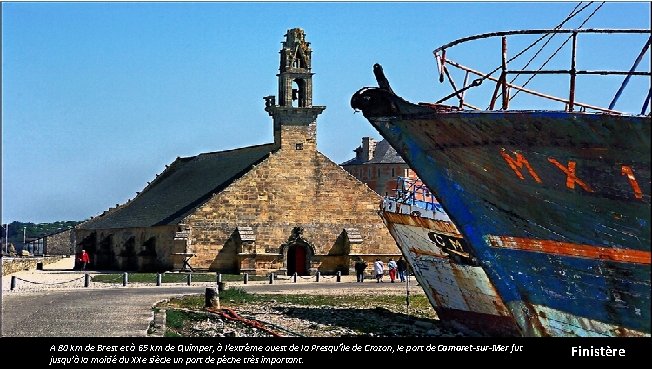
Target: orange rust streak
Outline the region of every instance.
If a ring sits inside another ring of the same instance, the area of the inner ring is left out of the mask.
[[[449,257],[448,256],[431,252],[430,251],[413,248],[409,248],[409,250],[410,252],[420,256],[424,255],[436,257],[444,259],[446,259]]]
[[[626,175],[632,188],[634,192],[635,198],[640,199],[642,199],[643,195],[639,185],[638,184],[634,175],[633,170],[630,166],[623,165],[621,169],[621,173],[622,175]]]
[[[400,224],[435,230],[440,232],[459,236],[460,233],[452,222],[436,220],[403,214],[384,211],[383,213],[385,218],[390,222],[396,224]]]
[[[521,172],[523,166],[525,166],[529,173],[534,179],[538,183],[542,183],[541,179],[533,169],[527,160],[521,153],[515,152],[516,159],[514,159],[506,153],[506,149],[502,148],[500,153],[501,155],[510,167],[521,180],[524,180],[524,176]]]
[[[555,159],[549,156],[548,160],[567,175],[566,186],[570,189],[574,189],[576,183],[582,187],[585,191],[590,192],[595,192],[588,185],[578,178],[576,177],[575,172],[575,168],[576,162],[572,161],[568,161],[568,167],[565,167]]]
[[[596,246],[555,241],[489,235],[487,238],[492,247],[501,248],[540,252],[551,254],[607,260],[640,264],[651,264],[651,253],[647,251],[628,249],[612,248],[608,248]]]

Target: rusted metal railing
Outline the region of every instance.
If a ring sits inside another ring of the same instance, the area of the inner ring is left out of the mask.
[[[582,110],[590,109],[595,111],[614,114],[623,114],[613,108],[632,76],[652,76],[650,71],[635,71],[639,64],[650,48],[650,30],[644,29],[536,29],[488,33],[462,38],[439,47],[433,51],[438,67],[440,82],[448,80],[454,92],[436,102],[441,103],[453,97],[458,99],[460,108],[467,107],[477,110],[481,110],[465,101],[465,95],[468,90],[481,85],[483,81],[487,80],[497,83],[491,96],[488,109],[492,111],[501,95],[501,110],[509,110],[509,103],[519,91],[565,104],[565,110],[571,112],[578,108]],[[578,45],[578,38],[579,34],[633,34],[648,35],[648,39],[630,70],[582,70],[577,68],[576,58]],[[569,38],[560,47],[555,54],[570,41],[570,53],[571,57],[569,69],[542,69],[548,61],[538,70],[510,69],[510,62],[522,55],[523,51],[508,59],[507,49],[509,36],[528,35],[554,35],[557,34],[570,34]],[[457,45],[471,41],[490,38],[501,37],[501,65],[488,73],[483,73],[447,59],[447,50]],[[611,101],[609,107],[603,107],[576,101],[577,75],[621,75],[625,77],[620,87]],[[529,75],[560,74],[569,75],[569,88],[567,98],[562,98],[539,92],[508,82],[508,75]],[[461,88],[457,87],[447,67],[450,66],[465,72],[464,82]],[[649,92],[643,103],[641,114],[644,114],[650,101]],[[470,73],[479,77],[467,85]],[[510,97],[510,89],[518,91]],[[498,78],[492,75],[500,70]]]

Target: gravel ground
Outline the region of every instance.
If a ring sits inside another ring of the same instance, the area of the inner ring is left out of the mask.
[[[182,326],[169,327],[173,334],[188,337],[266,337],[274,334],[290,337],[332,337],[355,336],[386,337],[407,337],[418,336],[443,337],[478,336],[478,334],[463,327],[437,319],[434,311],[429,306],[429,311],[414,311],[410,314],[403,308],[377,306],[373,301],[378,295],[378,291],[370,292],[368,296],[360,296],[360,290],[354,290],[364,303],[355,307],[316,305],[301,305],[274,301],[273,297],[269,302],[230,304],[228,300],[222,302],[222,309],[213,311],[179,309],[189,314]],[[354,291],[345,285],[340,288],[307,290],[286,292],[296,294],[347,295]],[[156,335],[163,335],[165,326],[160,326],[152,331]],[[225,308],[231,308],[241,320],[234,318]],[[399,289],[383,291],[387,294],[399,294]],[[166,314],[178,314],[174,309],[168,309]]]

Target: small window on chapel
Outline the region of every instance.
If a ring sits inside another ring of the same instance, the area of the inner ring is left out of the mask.
[[[295,146],[296,150],[303,150],[303,143],[296,143]]]

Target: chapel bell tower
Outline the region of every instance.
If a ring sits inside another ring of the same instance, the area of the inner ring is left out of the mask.
[[[316,118],[324,110],[326,106],[312,106],[312,89],[311,54],[310,43],[305,41],[305,32],[299,28],[294,28],[287,31],[280,53],[280,64],[278,78],[278,106],[274,95],[265,97],[265,109],[274,120],[274,142],[282,148],[291,148],[297,150],[316,150]]]

